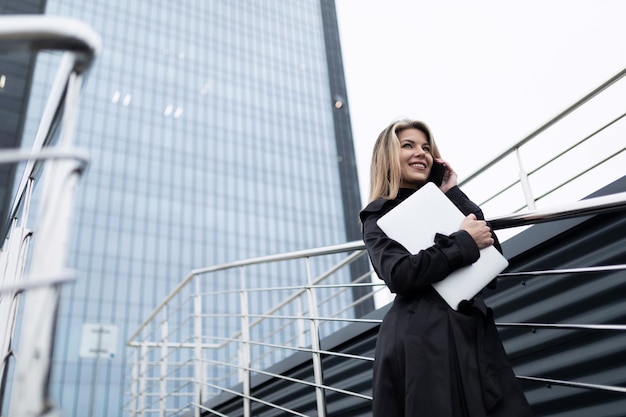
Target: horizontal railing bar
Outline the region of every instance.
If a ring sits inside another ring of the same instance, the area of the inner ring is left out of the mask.
[[[165,411],[167,413],[175,412],[176,413],[183,411],[186,411],[190,408],[186,407],[188,408],[177,408],[151,409],[147,409],[143,411],[145,412],[162,413],[162,411]]]
[[[311,286],[304,287],[310,289],[315,289],[320,288],[318,289],[348,288],[373,287],[380,286],[387,286],[382,280],[380,283],[358,283],[336,284],[322,284]]]
[[[158,408],[146,408],[142,410],[144,414],[145,413],[159,413],[162,411]],[[155,403],[153,402],[152,402],[151,405]]]
[[[146,365],[150,368],[143,373],[145,374],[149,372],[149,371],[159,367],[162,363],[162,357],[157,357],[157,359],[152,360],[148,360],[144,357],[139,359],[141,359],[141,361],[145,361]],[[193,362],[193,359],[187,359],[186,361],[182,362],[175,362],[175,363],[179,369],[183,366],[191,366]],[[137,362],[141,362],[139,361],[134,361]]]
[[[261,342],[252,340],[249,340],[245,342],[256,346],[269,347],[285,350],[310,353],[317,353],[329,356],[333,356],[344,357],[350,359],[355,359],[369,361],[373,361],[373,358],[364,356],[343,353],[319,349],[314,349],[302,347],[283,345],[274,344],[265,342]],[[215,338],[222,340],[235,343],[243,343],[244,341],[240,339],[232,338]]]
[[[528,173],[530,175],[534,174],[564,155],[595,136],[613,125],[625,117],[626,117],[626,113],[624,113],[612,120],[577,142],[546,161]]]
[[[167,363],[166,368],[167,370],[165,374],[161,373],[161,378],[165,377],[169,381],[184,381],[188,380],[188,375],[184,376],[173,376],[180,373],[184,374],[188,373],[189,369],[194,365],[190,362],[182,362],[180,363]],[[154,367],[153,369],[159,368],[163,364],[159,362],[159,365]],[[186,372],[180,372],[184,370]]]
[[[343,260],[332,267],[324,273],[318,276],[313,280],[312,285],[317,286],[319,282],[323,282],[327,278],[344,267],[350,264],[355,260],[362,256],[365,253],[362,251],[354,251],[353,253],[343,259]]]
[[[626,209],[626,191],[614,194],[582,200],[570,204],[550,209],[536,210],[524,213],[512,214],[490,218],[488,221],[494,229],[502,229],[533,224],[543,223],[551,221],[566,219],[588,215],[598,214],[612,212]]]
[[[189,377],[187,376],[185,377],[171,377],[165,378],[169,381],[184,381],[188,382],[184,385],[187,386],[191,385],[191,382],[189,382]],[[162,377],[158,376],[160,377],[145,378],[146,381],[157,381],[162,379]],[[175,392],[180,391],[180,388],[178,388],[170,392],[170,393],[174,393]],[[159,368],[158,367],[158,365],[153,367],[153,369]],[[179,395],[186,395],[189,393],[183,393]],[[152,385],[155,386],[157,385]]]
[[[289,327],[293,325],[293,322],[286,322],[281,324],[275,329],[270,333],[266,333],[264,332],[263,336],[263,340],[268,340],[286,331]],[[290,338],[282,341],[287,346],[288,342],[296,340],[299,337],[295,334],[292,334]],[[236,339],[241,338],[239,331],[232,339]],[[303,333],[307,333],[307,330],[303,330]]]
[[[30,276],[29,280],[26,280],[18,284],[6,285],[0,287],[0,294],[6,293],[21,292],[32,289],[43,287],[48,287],[68,283],[76,281],[76,274],[74,270],[68,271],[51,278],[48,276],[44,278],[40,278],[36,276]],[[32,282],[28,281],[32,279]]]
[[[617,265],[609,265],[590,267],[571,268],[563,269],[545,270],[529,271],[525,271],[501,273],[497,276],[500,277],[507,278],[507,277],[530,276],[565,274],[587,273],[592,272],[600,272],[618,270],[626,270],[626,264],[619,264]]]
[[[626,150],[626,148],[622,148],[621,150],[617,151],[587,168],[578,172],[578,174],[573,175],[567,180],[549,190],[548,190],[536,198],[537,201],[539,201],[547,196],[586,174],[590,171],[604,164],[611,159],[617,156]]]
[[[248,314],[247,317],[256,318],[272,318],[290,320],[325,321],[341,322],[360,323],[380,323],[381,319],[366,319],[348,318],[344,318],[313,316],[300,316],[278,315],[256,314]],[[243,316],[239,314],[204,314],[199,317],[209,318],[224,317],[230,318]]]
[[[214,409],[192,402],[191,405],[197,408],[202,410],[207,411],[214,414],[219,417],[228,417],[230,416],[221,413]]]
[[[180,378],[176,378],[177,381],[186,381],[186,383],[179,386],[175,389],[168,392],[168,396],[170,396],[183,397],[188,396],[193,393],[193,386],[192,382],[189,378],[188,376],[184,379]],[[182,391],[183,389],[189,387],[190,387],[191,391]],[[169,377],[168,380],[170,380]]]
[[[258,398],[240,393],[236,391],[212,384],[198,381],[193,381],[197,384],[201,384],[207,386],[213,387],[232,394],[238,397],[251,400],[285,412],[295,415],[303,417],[309,417],[304,414],[294,411]],[[207,409],[206,407],[202,406],[203,409]]]
[[[296,291],[303,292],[309,289],[323,289],[346,288],[373,287],[371,286],[385,286],[386,284],[382,281],[379,283],[357,283],[353,282],[342,284],[312,284],[288,286],[264,287],[247,288],[245,292],[272,292],[292,290]],[[203,296],[212,296],[223,293],[239,293],[243,291],[240,289],[233,289],[233,290],[216,293],[202,293]],[[367,273],[367,275],[371,275],[371,273]]]
[[[34,153],[30,150],[16,150],[0,151],[0,164],[12,163],[17,162],[35,160],[64,159],[72,159],[77,160],[85,166],[89,163],[89,157],[86,151],[76,148],[66,148],[62,149],[56,148],[43,148]]]
[[[526,323],[522,322],[518,323],[501,323],[495,322],[496,326],[503,327],[511,327],[536,328],[561,329],[590,330],[597,330],[620,331],[626,331],[626,325],[618,324],[571,324],[563,323],[565,324],[551,323]]]
[[[142,373],[138,374],[143,377],[146,377],[147,382],[148,380],[159,381],[162,376],[163,375],[151,377],[147,376],[154,373],[160,373],[161,361],[150,361],[146,366],[147,369]],[[183,364],[179,366],[172,367],[168,366],[169,371],[166,375],[170,375],[179,371],[193,366],[193,363],[190,361],[189,363]],[[176,377],[167,379],[180,380],[177,378],[184,378],[182,377]]]
[[[535,377],[521,376],[517,376],[518,379],[537,382],[545,383],[551,385],[559,385],[580,388],[592,389],[596,390],[614,392],[622,393],[626,393],[626,388],[624,387],[605,385],[585,383],[545,378]]]
[[[386,284],[382,280],[378,283],[368,282],[361,282],[373,276],[374,272],[372,269],[358,277],[350,284],[338,286],[340,290],[320,301],[320,305],[322,305],[340,297],[350,290],[350,288],[358,287],[371,288],[371,290],[367,292],[362,296],[343,306],[343,308],[335,312],[332,316],[336,317],[346,312],[351,311],[366,300],[374,298],[378,290],[376,287],[386,287]],[[329,288],[335,288],[334,286]]]
[[[316,388],[320,388],[338,393],[347,395],[367,400],[371,400],[373,397],[362,394],[337,388],[322,384],[316,384],[316,383],[298,379],[262,370],[248,367],[240,366],[218,361],[204,361],[207,363],[216,363],[228,367],[236,367],[239,369],[264,375],[283,380]],[[197,380],[196,383],[200,383]]]
[[[609,87],[614,84],[626,75],[626,67],[605,82],[559,113],[522,139],[505,150],[461,181],[458,185],[462,185],[470,181],[505,158],[519,148],[541,133],[545,131],[557,122],[562,119]]]
[[[356,307],[366,300],[374,298],[376,293],[375,289],[371,290],[364,295],[347,304],[341,309],[333,313],[332,317],[339,317],[342,313],[352,312],[355,307]],[[320,302],[320,305],[324,305],[324,303],[330,302],[334,299],[345,293],[348,289],[344,289],[337,292],[334,296],[328,297]]]
[[[164,345],[159,342],[130,342],[127,346],[134,347],[140,347],[144,346],[152,348],[158,347],[162,347]],[[187,348],[194,348],[198,346],[193,343],[176,343],[168,342],[166,346],[176,348],[174,347]],[[214,348],[218,348],[222,345],[216,344],[206,344],[202,343],[200,347],[209,349]]]
[[[221,270],[231,269],[238,267],[282,261],[296,260],[306,258],[328,255],[339,254],[352,251],[356,251],[364,249],[364,244],[360,241],[354,241],[341,244],[311,249],[289,252],[281,254],[258,257],[245,260],[236,261],[211,267],[201,268],[192,271],[190,275],[201,275]]]

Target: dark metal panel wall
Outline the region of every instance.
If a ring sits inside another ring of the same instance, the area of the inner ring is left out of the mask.
[[[613,324],[626,324],[626,271],[599,273],[544,275],[531,278],[500,279],[497,291],[487,295],[488,304],[493,307],[497,322]],[[516,374],[520,375],[626,387],[626,333],[617,331],[501,328],[501,334]],[[535,226],[506,242],[503,249],[511,264],[507,271],[545,270],[619,264],[626,264],[626,212],[588,217]],[[524,388],[537,416],[605,417],[626,415],[626,394],[604,392],[578,388],[523,382]],[[626,176],[597,192],[594,196],[626,191]]]

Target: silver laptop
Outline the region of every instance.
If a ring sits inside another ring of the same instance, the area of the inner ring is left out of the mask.
[[[429,182],[414,193],[378,220],[377,224],[387,236],[404,246],[410,253],[414,254],[433,245],[435,234],[439,233],[449,235],[459,230],[461,224],[465,217],[461,212],[443,193],[435,184]],[[473,264],[462,268],[452,273],[442,281],[432,285],[452,309],[457,310],[459,303],[464,299],[469,300],[484,288],[488,283],[508,266],[508,261],[498,251],[495,247],[491,246],[480,250],[480,258]]]

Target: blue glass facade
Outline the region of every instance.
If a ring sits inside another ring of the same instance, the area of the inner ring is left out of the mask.
[[[60,310],[58,336],[51,386],[53,398],[65,416],[120,416],[124,392],[124,343],[129,335],[191,269],[246,258],[340,243],[359,237],[358,212],[360,201],[333,2],[325,0],[183,0],[179,1],[127,0],[47,0],[46,14],[73,17],[91,25],[103,38],[103,50],[89,76],[81,98],[76,137],[78,146],[88,150],[92,159],[77,192],[70,263],[78,272],[78,281],[64,289]],[[119,326],[118,356],[110,360],[95,360],[78,357],[83,323],[98,323]],[[46,91],[38,84],[52,73],[52,61],[42,56],[35,72],[30,108],[40,107]],[[25,128],[27,135],[37,125],[34,115]]]

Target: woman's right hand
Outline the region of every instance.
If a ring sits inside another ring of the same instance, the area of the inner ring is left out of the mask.
[[[472,213],[465,217],[461,225],[460,229],[467,231],[474,240],[479,248],[482,249],[487,247],[493,245],[494,241],[491,232],[490,228],[484,220],[477,220],[476,216]]]

